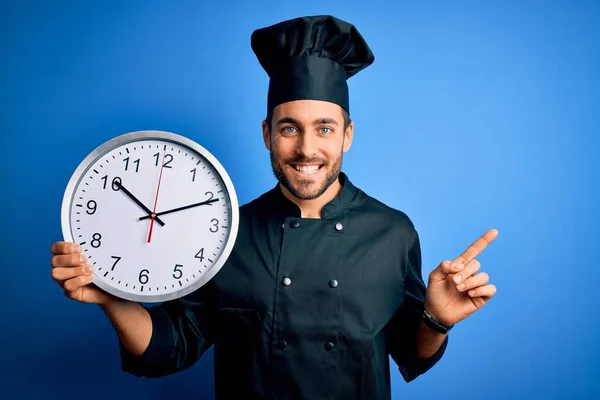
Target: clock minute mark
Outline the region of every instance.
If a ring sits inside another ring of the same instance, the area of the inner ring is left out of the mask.
[[[111,281],[114,280],[114,275],[112,278],[111,276]]]
[[[207,260],[211,263],[215,263],[210,259]]]
[[[223,193],[223,190],[221,190],[216,193]]]
[[[85,241],[78,244],[82,245],[81,246],[85,245],[87,243]]]
[[[98,262],[93,262],[93,265],[96,265],[97,263]],[[88,258],[89,258],[89,257],[88,256]],[[100,267],[100,269],[101,269],[101,268]]]
[[[186,282],[189,282],[189,280],[190,279],[186,278]]]
[[[77,207],[82,207],[82,204],[76,204]]]
[[[178,282],[180,286],[181,288],[182,286],[182,284],[180,280]]]
[[[141,286],[140,288],[141,292],[143,292],[144,286]],[[134,288],[135,290],[135,287]]]
[[[126,151],[129,155],[129,151],[128,148],[125,148]]]
[[[197,165],[202,161],[200,160],[195,164]]]
[[[109,271],[106,271],[103,276],[106,277],[108,275]]]

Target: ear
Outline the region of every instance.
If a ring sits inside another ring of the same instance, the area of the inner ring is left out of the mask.
[[[271,144],[270,136],[271,136],[269,127],[265,119],[262,123],[263,139],[266,149],[270,151],[271,149],[270,142]]]
[[[343,152],[348,152],[352,144],[353,136],[353,132],[354,124],[352,120],[346,129],[344,133],[344,139]]]

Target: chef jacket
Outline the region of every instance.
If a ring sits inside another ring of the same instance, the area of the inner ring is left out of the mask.
[[[342,189],[338,196],[324,207],[320,219],[302,218],[299,208],[285,197],[278,185],[241,208],[238,235],[230,257],[218,273],[200,289],[182,298],[149,307],[153,330],[149,346],[142,356],[132,356],[119,342],[122,369],[136,376],[159,377],[183,370],[193,365],[210,346],[214,345],[215,397],[219,399],[390,399],[390,355],[405,381],[409,382],[427,371],[440,360],[447,346],[447,338],[437,352],[427,360],[417,357],[416,333],[420,322],[425,296],[425,286],[421,276],[421,258],[419,237],[407,214],[383,204],[353,185],[345,173],[340,173]]]

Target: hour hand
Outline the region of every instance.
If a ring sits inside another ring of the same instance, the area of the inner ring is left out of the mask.
[[[127,189],[122,185],[122,183],[117,180],[114,180],[113,183],[129,197],[137,204],[146,212],[149,214],[147,218],[151,218],[152,214],[152,211],[147,207],[134,195]],[[159,218],[155,218],[155,219],[161,226],[165,225],[163,221]]]
[[[204,205],[208,205],[214,202],[219,201],[219,199],[210,199],[212,200],[208,200],[188,205],[168,210],[160,212],[155,214],[156,216],[163,215],[195,207]],[[150,214],[139,218],[139,220],[143,220],[146,219],[151,218],[151,212],[148,213]]]

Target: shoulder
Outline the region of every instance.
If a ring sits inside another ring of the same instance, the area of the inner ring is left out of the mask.
[[[352,211],[364,217],[362,219],[375,226],[378,226],[392,234],[401,236],[410,246],[418,237],[417,231],[414,223],[407,213],[399,209],[395,208],[368,194],[361,189],[358,189],[354,207],[352,207]]]
[[[243,204],[239,207],[240,217],[247,217],[256,215],[268,209],[268,204],[272,203],[273,189],[263,193],[259,196],[254,199],[247,202]]]

